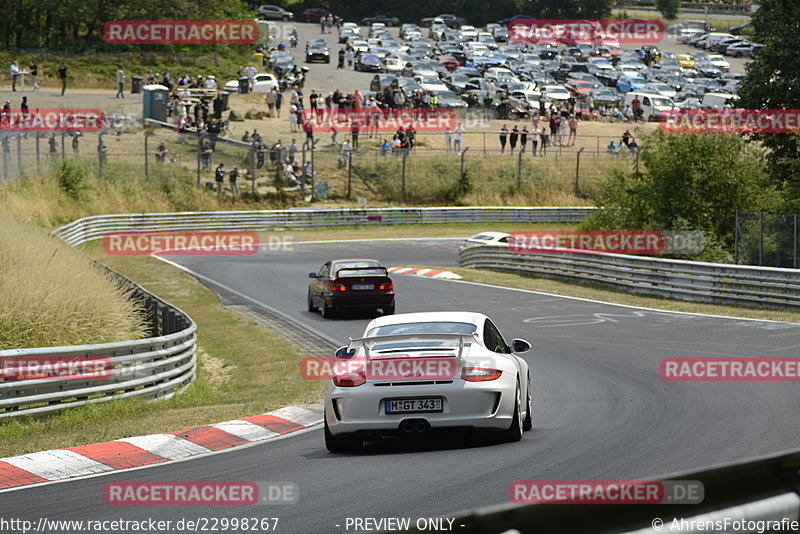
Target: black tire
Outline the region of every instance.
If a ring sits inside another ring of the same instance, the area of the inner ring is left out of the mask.
[[[333,436],[330,432],[325,418],[324,429],[324,438],[326,447],[329,452],[336,453],[340,453],[357,452],[361,450],[363,443],[361,439],[349,436]]]
[[[523,421],[522,426],[523,431],[528,431],[532,429],[532,419],[533,405],[531,389],[529,376],[528,375],[527,386],[527,402],[526,415]]]
[[[395,312],[395,302],[394,299],[390,305],[383,308],[382,309],[384,315],[393,315]]]
[[[323,297],[322,302],[320,308],[321,314],[323,318],[329,319],[333,317],[333,307],[329,306],[328,306]]]
[[[520,390],[519,385],[517,387],[515,403],[512,420],[509,429],[501,432],[501,438],[503,442],[508,442],[508,443],[520,441],[523,434],[523,423],[520,408]]]
[[[317,310],[317,308],[313,305],[313,301],[309,290],[307,297],[307,311],[312,312],[318,311]]]

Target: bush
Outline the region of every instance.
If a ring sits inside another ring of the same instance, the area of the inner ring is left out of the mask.
[[[78,163],[73,160],[62,160],[58,163],[57,174],[60,189],[66,193],[72,200],[84,201],[88,199],[87,191],[90,189],[86,179],[86,172]]]

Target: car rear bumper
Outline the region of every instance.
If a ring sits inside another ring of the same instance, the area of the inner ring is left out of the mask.
[[[326,296],[325,300],[329,306],[340,309],[359,309],[378,308],[391,305],[394,301],[394,292],[390,293],[356,294],[339,294]]]
[[[451,382],[425,385],[375,386],[372,382],[353,388],[339,388],[331,385],[325,396],[326,421],[332,434],[392,435],[401,433],[400,425],[407,420],[423,421],[433,430],[471,429],[476,430],[507,430],[511,423],[515,404],[516,380],[514,374],[504,373],[498,380],[483,382],[467,382],[457,378]],[[443,411],[439,413],[385,413],[385,400],[410,398],[441,398]]]

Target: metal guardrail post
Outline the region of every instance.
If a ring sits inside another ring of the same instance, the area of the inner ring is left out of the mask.
[[[576,163],[575,186],[575,196],[578,197],[580,196],[579,182],[580,158],[581,154],[585,147],[581,147],[577,152],[576,159]]]

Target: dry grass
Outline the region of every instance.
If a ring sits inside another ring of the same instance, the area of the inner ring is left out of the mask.
[[[135,339],[142,336],[145,330],[139,310],[129,298],[129,293],[108,275],[92,265],[86,257],[50,236],[40,228],[21,223],[4,214],[0,219],[0,294],[4,303],[0,310],[0,349],[111,342]]]

